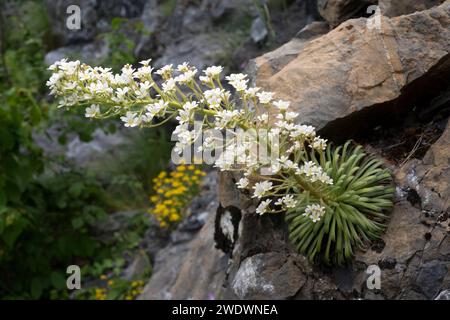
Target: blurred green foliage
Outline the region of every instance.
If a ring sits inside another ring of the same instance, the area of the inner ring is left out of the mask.
[[[15,1],[8,11],[0,7],[0,229],[0,299],[68,298],[70,293],[66,288],[66,267],[75,263],[82,267],[84,277],[96,277],[107,272],[118,276],[126,264],[122,256],[124,251],[135,249],[150,221],[146,213],[138,215],[130,221],[131,230],[119,231],[107,239],[98,239],[94,227],[106,219],[112,211],[141,208],[147,205],[148,194],[151,189],[150,181],[158,172],[166,167],[170,154],[171,145],[165,131],[137,131],[118,157],[107,159],[108,165],[91,170],[76,168],[62,155],[54,156],[46,155],[36,143],[33,134],[41,132],[55,124],[61,128],[58,135],[49,137],[64,145],[74,133],[83,141],[89,141],[100,123],[85,121],[82,110],[76,113],[54,112],[54,105],[47,99],[45,83],[49,76],[44,61],[45,51],[51,47],[51,33],[43,1]],[[118,32],[125,21],[117,19],[112,22],[112,34],[105,36],[113,52],[103,63],[112,67],[135,62],[132,53],[134,44]],[[107,133],[115,132],[117,125],[113,122],[100,127]],[[119,292],[128,292],[120,281]]]
[[[118,72],[124,63],[134,63],[135,61],[134,53],[135,43],[128,35],[126,31],[127,27],[131,29],[128,33],[138,34],[144,32],[142,22],[131,22],[125,18],[116,17],[111,20],[111,30],[101,35],[102,38],[108,43],[109,55],[98,64],[103,65],[107,65],[115,71]]]

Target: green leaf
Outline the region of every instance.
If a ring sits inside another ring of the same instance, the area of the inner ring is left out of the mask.
[[[83,182],[79,181],[74,183],[70,186],[68,191],[71,196],[77,198],[75,197],[79,197],[83,191],[84,187],[84,186]]]
[[[44,286],[41,279],[37,278],[33,278],[31,282],[31,286],[30,290],[31,296],[33,299],[37,299],[40,298],[44,288]]]
[[[26,220],[22,218],[19,218],[14,221],[14,223],[6,227],[3,232],[2,237],[6,245],[10,248],[12,248],[24,229],[27,224]]]
[[[384,168],[381,161],[365,154],[361,146],[351,147],[351,142],[347,142],[343,147],[332,148],[330,144],[319,161],[315,151],[311,151],[309,158],[323,165],[323,169],[335,180],[333,185],[310,184],[307,188],[300,191],[299,198],[304,201],[294,210],[286,214],[286,220],[289,226],[290,239],[299,252],[307,256],[310,260],[319,261],[318,256],[327,263],[342,264],[350,260],[354,253],[354,246],[358,248],[364,247],[365,243],[378,238],[385,228],[385,223],[387,219],[386,211],[392,208],[393,194],[395,189],[389,185],[392,181],[392,177],[388,170]],[[309,218],[302,216],[306,205],[320,202],[325,208],[325,216],[315,225]],[[326,242],[326,247],[321,245]]]
[[[84,224],[84,222],[82,218],[81,217],[77,217],[71,220],[71,225],[72,223],[73,228],[77,229],[81,228]]]
[[[66,284],[66,280],[65,279],[60,272],[55,272],[57,271],[53,272],[52,273],[50,277],[50,278],[52,286],[56,288],[56,289],[60,289],[64,288]]]

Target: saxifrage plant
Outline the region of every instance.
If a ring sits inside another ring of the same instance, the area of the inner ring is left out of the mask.
[[[343,148],[333,148],[327,145],[327,141],[318,137],[313,126],[296,124],[298,113],[289,110],[290,102],[281,100],[274,100],[274,93],[248,86],[247,76],[243,74],[231,74],[225,78],[235,91],[234,97],[221,81],[222,66],[210,66],[197,78],[198,70],[187,63],[180,64],[175,71],[172,65],[167,65],[154,72],[149,60],[143,61],[138,69],[126,64],[119,75],[112,73],[110,69],[89,66],[76,61],[61,60],[49,68],[54,72],[47,84],[52,94],[60,97],[60,106],[84,106],[86,117],[100,119],[119,115],[126,127],[152,127],[161,125],[174,118],[180,123],[173,132],[178,141],[173,151],[191,158],[190,153],[193,143],[196,156],[214,153],[212,164],[223,171],[240,171],[244,175],[237,183],[237,188],[252,190],[252,197],[260,200],[256,213],[261,214],[286,212],[290,230],[290,237],[300,253],[307,255],[311,261],[322,259],[328,263],[342,264],[352,257],[355,247],[360,247],[381,235],[386,220],[385,211],[392,207],[393,188],[389,186],[392,177],[379,160],[366,156],[360,147],[353,148],[348,142]],[[269,112],[278,114],[269,120]],[[153,77],[154,73],[159,77],[156,82]],[[266,150],[269,154],[261,154],[261,150]],[[227,134],[225,142],[221,133]]]

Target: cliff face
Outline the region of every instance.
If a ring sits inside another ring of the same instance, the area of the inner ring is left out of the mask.
[[[276,92],[278,98],[291,100],[303,123],[313,124],[320,129],[320,134],[333,141],[340,142],[346,139],[353,139],[364,145],[367,151],[383,159],[394,175],[397,190],[395,204],[386,233],[365,252],[357,252],[353,263],[344,268],[329,268],[311,265],[291,248],[283,216],[260,216],[255,213],[255,202],[234,187],[234,182],[239,177],[226,173],[220,173],[218,189],[219,201],[215,219],[209,218],[191,243],[183,267],[175,271],[178,283],[202,282],[206,279],[216,279],[192,291],[182,290],[168,298],[309,299],[444,299],[449,297],[450,279],[450,243],[449,239],[450,187],[450,121],[450,1],[397,1],[395,7],[388,1],[379,1],[383,9],[391,9],[380,20],[361,18],[343,22],[330,31],[326,22],[314,22],[298,33],[296,37],[276,50],[254,59],[247,67],[256,86]],[[335,11],[324,15],[331,27],[360,11],[349,5],[350,1],[319,1],[319,11]],[[376,264],[381,270],[381,289],[371,290],[366,286],[367,267]],[[152,292],[159,292],[152,279],[141,298],[153,298]],[[207,261],[198,257],[199,245],[210,247]],[[190,273],[185,270],[201,270],[199,273]],[[226,253],[221,254],[214,246]]]
[[[121,27],[114,33],[124,33],[135,45],[132,55],[142,60],[151,57],[156,68],[166,64],[178,64],[188,61],[199,69],[215,64],[221,64],[229,68],[241,68],[250,59],[268,50],[262,47],[269,39],[269,26],[265,23],[263,11],[251,0],[203,0],[199,1],[183,0],[168,1],[146,0],[133,1],[127,0],[111,0],[107,1],[85,0],[70,1],[66,0],[50,1],[45,2],[49,11],[53,34],[53,41],[59,48],[46,54],[46,62],[50,64],[68,55],[75,55],[85,62],[93,63],[108,55],[110,48],[107,42],[101,36],[111,31],[111,22],[115,17],[123,18]],[[270,39],[270,46],[274,47],[287,41],[309,22],[318,18],[315,0],[298,0],[284,2],[289,5],[289,10],[271,10],[272,22],[271,27],[277,36]],[[66,10],[69,5],[78,5],[81,10],[81,30],[68,30],[65,25],[66,20],[61,17],[68,17]],[[271,1],[280,7],[283,1]]]
[[[251,65],[254,82],[261,87],[277,93],[278,98],[291,100],[302,122],[319,127],[321,135],[338,142],[351,138],[364,144],[367,150],[383,158],[394,174],[397,187],[396,203],[386,232],[381,241],[365,252],[358,252],[352,265],[345,268],[326,269],[309,265],[288,246],[285,222],[279,217],[260,217],[255,214],[255,204],[241,195],[238,201],[238,191],[230,191],[235,187],[228,181],[234,177],[221,175],[222,190],[219,194],[224,213],[232,208],[239,209],[242,217],[236,231],[239,235],[233,246],[226,285],[225,296],[232,298],[293,298],[297,299],[324,298],[340,299],[344,298],[433,299],[442,291],[449,288],[450,242],[448,238],[450,198],[447,180],[450,172],[447,141],[450,133],[450,126],[447,122],[450,63],[450,1],[428,10],[393,18],[381,17],[379,27],[368,27],[371,22],[364,18],[347,21],[321,37],[295,39],[274,52],[255,59]],[[376,291],[367,290],[366,271],[371,264],[381,267],[381,289]],[[397,144],[409,143],[406,131],[418,126],[422,128],[414,133],[416,144],[402,154],[391,154]],[[391,143],[382,139],[391,140],[396,137],[398,141]],[[390,130],[390,138],[384,135],[385,130]],[[420,156],[417,149],[425,149]]]

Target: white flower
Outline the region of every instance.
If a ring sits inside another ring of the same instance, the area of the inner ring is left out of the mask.
[[[267,114],[263,114],[259,116],[258,115],[257,120],[264,123],[267,122],[268,118],[268,115]]]
[[[122,73],[122,77],[123,76],[131,80],[132,80],[134,73],[135,69],[133,69],[131,65],[127,64],[121,69]]]
[[[293,195],[288,195],[278,199],[278,201],[274,204],[281,206],[285,208],[295,208],[298,202],[294,199]]]
[[[52,89],[58,84],[61,79],[62,75],[59,73],[53,73],[49,80],[46,83],[46,85]]]
[[[283,169],[294,169],[294,170],[298,169],[298,165],[291,160],[286,156],[281,156],[278,160],[282,166]]]
[[[163,100],[160,100],[155,103],[147,105],[146,108],[148,112],[148,115],[157,116],[162,116],[165,114],[166,108],[167,108],[169,104],[168,102]]]
[[[176,134],[178,141],[175,145],[174,150],[176,153],[181,154],[186,147],[190,147],[195,138],[195,131],[189,131],[187,125],[180,125],[175,128],[174,134]]]
[[[194,138],[195,138],[195,132],[193,131],[185,130],[187,131],[180,132],[178,135],[179,141],[182,143],[186,145],[188,145],[192,143]]]
[[[298,117],[299,114],[295,112],[287,112],[285,115],[285,120],[288,121],[294,120],[294,119]]]
[[[181,83],[181,84],[185,84],[189,83],[193,81],[197,71],[196,69],[188,69],[188,70],[174,78],[175,81]]]
[[[306,138],[314,138],[316,134],[315,129],[314,127],[305,125],[297,125],[294,130],[290,133],[290,137],[295,139],[295,138],[299,137]]]
[[[189,66],[188,62],[183,62],[183,63],[177,66],[177,70],[181,72],[185,72],[189,71]]]
[[[220,168],[221,171],[225,171],[231,169],[235,161],[235,153],[233,148],[226,148],[225,150],[218,158],[215,162],[214,166]]]
[[[231,110],[223,110],[221,111],[217,111],[216,115],[215,116],[215,127],[220,130],[225,128],[230,124],[232,124],[238,119],[239,115],[239,111],[235,110],[229,111]]]
[[[256,211],[259,215],[262,215],[268,211],[268,207],[270,204],[272,200],[268,200],[270,199],[263,201],[262,201],[257,208]]]
[[[247,88],[247,84],[248,80],[239,80],[241,81],[230,82],[230,86],[231,84],[235,89],[236,91],[241,92],[245,91]]]
[[[316,150],[318,151],[325,150],[327,146],[327,141],[326,139],[322,139],[317,137],[315,137],[312,143],[311,147]]]
[[[148,66],[150,63],[152,59],[146,59],[148,60],[144,60],[139,63],[143,65],[145,66]]]
[[[221,66],[212,66],[203,71],[209,78],[213,78],[219,75],[223,71],[223,67]]]
[[[214,149],[216,146],[216,141],[215,137],[205,137],[202,146],[199,146],[197,149],[198,152],[202,152],[203,150]]]
[[[58,63],[58,66],[59,70],[63,71],[66,75],[71,75],[75,74],[76,71],[80,65],[80,61],[67,61],[65,58]]]
[[[254,97],[256,97],[257,92],[261,89],[257,87],[251,87],[253,88],[248,88],[245,92],[246,95],[253,98]]]
[[[204,84],[209,84],[213,81],[212,78],[211,78],[208,76],[199,76],[199,80]]]
[[[177,121],[181,124],[189,123],[192,119],[192,116],[190,111],[184,110],[180,110],[177,117],[176,118]]]
[[[239,189],[243,189],[247,188],[249,184],[249,180],[246,178],[241,178],[236,184],[236,185]]]
[[[186,146],[179,142],[176,142],[176,143],[173,150],[178,154],[181,155],[183,151]]]
[[[173,70],[173,65],[171,64],[164,66],[158,70],[156,71],[156,75],[157,74],[166,79],[171,77]]]
[[[254,191],[253,198],[262,198],[267,192],[271,190],[273,184],[269,181],[262,181],[264,182],[260,182],[256,183],[254,187],[253,186]]]
[[[141,82],[139,85],[139,90],[138,90],[135,92],[138,98],[143,98],[148,97],[150,93],[149,94],[149,89],[151,88],[153,84],[148,81],[144,81],[146,82]]]
[[[246,79],[247,76],[243,74],[239,73],[240,74],[232,74],[226,77],[226,78],[231,86],[232,86],[239,92],[244,91],[247,89],[247,85],[248,79]]]
[[[268,104],[272,99],[273,98],[273,94],[274,93],[270,92],[262,91],[264,92],[256,93],[257,97],[258,96],[260,103],[264,104]]]
[[[197,70],[186,63],[180,64],[174,73],[172,65],[166,65],[155,72],[162,77],[162,92],[152,89],[153,85],[157,89],[151,75],[153,71],[149,60],[141,61],[141,66],[136,70],[130,65],[125,65],[118,74],[113,74],[109,68],[91,67],[76,61],[61,60],[49,67],[54,72],[47,82],[51,94],[59,97],[59,106],[73,106],[80,103],[87,104],[85,115],[90,118],[119,113],[126,127],[134,127],[144,123],[151,123],[155,117],[163,117],[167,113],[176,117],[179,123],[174,132],[178,139],[175,148],[178,153],[189,146],[199,137],[197,132],[189,131],[189,125],[195,117],[197,112],[201,113],[203,108],[207,109],[208,118],[203,125],[209,127],[212,121],[214,126],[219,129],[233,129],[244,124],[255,130],[258,126],[266,127],[271,119],[268,135],[274,149],[282,147],[283,152],[278,159],[261,159],[258,154],[257,141],[242,140],[236,131],[231,143],[228,138],[225,145],[220,146],[221,153],[214,165],[222,170],[242,170],[245,176],[236,183],[238,189],[251,188],[253,198],[262,198],[272,196],[275,188],[269,179],[250,186],[250,176],[258,173],[269,166],[273,173],[281,172],[287,180],[276,187],[282,190],[289,188],[292,174],[300,175],[309,182],[316,183],[333,184],[333,180],[320,165],[312,161],[303,163],[299,166],[297,160],[307,145],[316,150],[325,150],[327,141],[316,136],[315,128],[307,125],[298,125],[294,123],[299,114],[289,110],[290,102],[281,100],[273,101],[274,93],[265,92],[256,87],[248,88],[248,77],[240,73],[231,74],[225,78],[238,94],[233,101],[230,92],[220,88],[219,78],[224,68],[220,66],[207,67],[196,80]],[[298,202],[295,194],[282,196],[275,203],[284,210],[298,207]],[[304,213],[314,221],[319,221],[324,209],[318,205],[310,205]],[[202,151],[208,148],[216,148],[223,140],[211,137],[205,138],[198,150]],[[271,107],[278,120],[273,121],[269,113],[255,115],[255,108],[257,103]],[[273,212],[269,207],[272,202],[268,200],[262,202],[258,207],[258,213]],[[250,108],[235,108],[239,103],[235,100],[248,98]],[[202,81],[205,85],[192,90],[195,81]],[[147,104],[144,109],[130,111],[130,106],[141,106]],[[176,94],[179,89],[178,83],[187,85],[180,94]],[[198,101],[187,101],[185,98],[200,97]],[[314,188],[320,185],[310,184]]]
[[[178,120],[180,124],[184,124],[190,122],[192,119],[194,114],[193,111],[196,107],[197,109],[198,103],[195,101],[191,102],[187,102],[183,105],[183,109],[179,111],[178,115],[176,118],[176,120]]]
[[[315,162],[311,161],[307,161],[309,162],[305,162],[299,169],[299,173],[302,174],[303,174],[307,177],[311,178],[321,174],[322,170],[319,166],[317,166]]]
[[[283,130],[281,131],[288,131],[286,132],[294,131],[296,129],[296,125],[292,123],[285,121],[278,121],[274,124],[279,128]]]
[[[270,169],[271,174],[277,174],[281,169],[281,165],[278,161],[274,160],[275,161],[272,161]]]
[[[119,85],[123,85],[128,84],[133,81],[132,77],[129,76],[125,74],[115,74],[114,77],[113,83]]]
[[[305,213],[302,215],[309,218],[315,223],[319,221],[324,216],[325,212],[325,207],[323,207],[317,204],[310,204],[312,205],[308,205],[305,209]]]
[[[271,140],[272,138],[272,140],[280,136],[281,130],[278,128],[271,128],[269,131],[268,135]]]
[[[67,62],[67,58],[64,58],[62,59],[58,61],[57,61],[50,66],[49,65],[48,70],[55,71],[56,71],[61,64],[65,64]]]
[[[94,104],[89,107],[86,108],[85,113],[85,117],[90,118],[92,118],[98,116],[100,113],[100,109],[99,105]]]
[[[99,80],[99,81],[94,82],[90,83],[88,88],[93,95],[98,94],[105,93],[109,93],[113,92],[113,90],[109,85],[107,82],[104,82]]]
[[[123,115],[120,119],[124,122],[124,126],[127,127],[135,127],[139,125],[140,123],[139,119],[135,113],[128,111],[124,117]]]
[[[231,74],[228,76],[226,76],[226,80],[228,80],[230,82],[240,81],[244,80],[247,76],[247,75],[240,73],[236,74]]]
[[[146,78],[150,79],[153,68],[149,66],[144,66],[140,68],[134,73],[134,77],[142,80]]]
[[[318,166],[315,162],[311,161],[309,161],[304,163],[301,167],[296,170],[296,174],[302,174],[306,176],[312,182],[314,182],[319,181],[323,183],[332,185],[333,183],[333,179],[326,174],[323,170],[322,167]]]
[[[126,87],[122,88],[117,88],[116,91],[117,100],[120,101],[124,100],[125,95],[126,95],[129,90],[129,87]]]
[[[143,122],[148,123],[152,122],[153,119],[155,115],[149,112],[148,112],[144,114],[141,119],[142,121]]]
[[[290,104],[290,102],[281,100],[279,100],[272,103],[281,111],[285,111],[289,108]]]
[[[170,93],[175,91],[176,87],[176,81],[174,79],[170,78],[162,84],[162,89],[164,93]]]
[[[218,88],[213,89],[204,91],[204,95],[206,102],[210,107],[212,109],[214,109],[220,107],[220,105],[224,96],[225,91],[224,90],[219,88]]]
[[[193,102],[187,102],[183,105],[183,109],[187,111],[191,111],[198,107],[198,103],[195,101],[191,101]]]
[[[319,178],[319,180],[323,183],[331,185],[333,185],[334,182],[332,178],[330,177],[325,173],[323,173]]]

